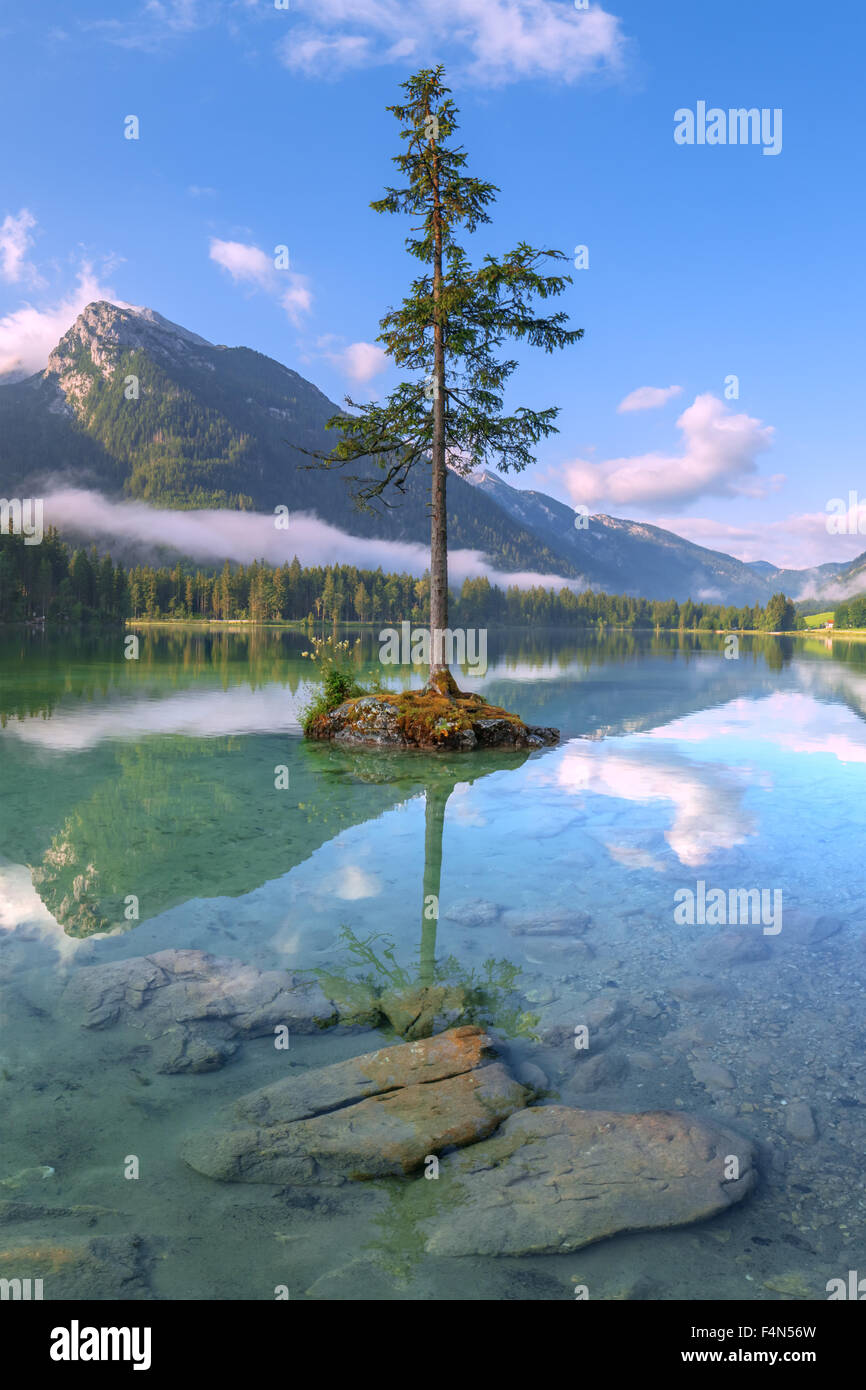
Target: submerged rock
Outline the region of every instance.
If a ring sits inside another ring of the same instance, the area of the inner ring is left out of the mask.
[[[546,1073],[534,1063],[527,1061],[518,1066],[516,1070],[516,1075],[521,1084],[525,1085],[536,1095],[541,1096],[550,1089],[550,1082]]]
[[[725,986],[719,981],[696,975],[681,976],[669,984],[669,992],[675,998],[684,1002],[699,1002],[707,1000],[723,998],[728,992]]]
[[[589,1030],[591,1045],[595,1048],[605,1046],[618,1031],[632,1021],[633,1015],[621,997],[610,995],[599,995],[581,1004],[576,1012],[579,1016],[579,1022],[586,1025]]]
[[[468,1007],[467,993],[461,985],[411,986],[397,990],[384,991],[379,997],[378,1003],[382,1013],[397,1033],[408,1040],[426,1038],[444,1030],[459,1022]]]
[[[38,1222],[55,1229],[58,1221],[64,1219],[68,1222],[92,1226],[102,1217],[119,1215],[118,1209],[94,1204],[49,1205],[14,1199],[1,1199],[0,1204],[0,1226],[22,1224],[28,1222]]]
[[[548,1106],[524,1110],[511,1116],[493,1138],[445,1159],[440,1166],[439,1189],[448,1195],[448,1207],[421,1224],[430,1254],[451,1256],[566,1253],[620,1232],[681,1225],[707,1218],[745,1197],[755,1183],[752,1144],[727,1130],[679,1113],[624,1114]],[[739,1178],[726,1181],[726,1165],[732,1155],[739,1160]]]
[[[0,1188],[8,1189],[16,1191],[23,1188],[31,1188],[55,1174],[55,1168],[49,1165],[39,1165],[24,1168],[9,1177],[0,1180]]]
[[[385,1302],[399,1300],[405,1291],[396,1277],[388,1273],[377,1260],[368,1256],[360,1256],[319,1276],[305,1292],[305,1297],[311,1300]]]
[[[495,926],[501,918],[502,908],[497,904],[485,899],[477,898],[460,899],[450,905],[444,915],[447,920],[457,922],[464,927],[476,929]]]
[[[359,1180],[410,1173],[422,1165],[425,1158],[451,1146],[469,1144],[487,1136],[526,1099],[527,1093],[499,1062],[429,1085],[410,1086],[308,1119],[263,1130],[231,1130],[224,1133],[209,1133],[188,1141],[181,1152],[185,1161],[199,1172],[218,1179],[281,1184],[298,1184],[349,1179]]]
[[[786,1128],[788,1135],[800,1142],[811,1143],[817,1139],[817,1130],[813,1113],[808,1103],[803,1101],[795,1101],[788,1106],[786,1112]]]
[[[541,908],[530,910],[511,909],[505,913],[504,922],[512,936],[544,937],[549,936],[569,936],[578,935],[586,931],[592,923],[592,918],[587,911],[576,907],[554,906],[548,909]]]
[[[764,1281],[763,1287],[785,1298],[804,1300],[815,1300],[815,1290],[800,1271],[793,1271],[775,1275]]]
[[[491,1134],[505,1118],[527,1102],[529,1093],[494,1056],[491,1039],[478,1028],[465,1026],[419,1042],[401,1044],[276,1083],[241,1099],[226,1125],[191,1137],[182,1146],[182,1157],[193,1168],[210,1177],[226,1180],[294,1184],[407,1174],[421,1166],[426,1158],[447,1148],[475,1142]]]
[[[477,1026],[467,1025],[412,1044],[400,1043],[323,1067],[300,1072],[246,1094],[235,1103],[232,1113],[247,1123],[267,1127],[313,1116],[377,1095],[415,1085],[428,1084],[471,1071],[496,1058],[496,1052],[488,1035]]]
[[[211,1071],[223,1065],[237,1050],[237,1039],[268,1035],[281,1025],[296,1033],[311,1033],[340,1020],[338,1007],[314,981],[283,971],[261,971],[236,959],[215,957],[201,951],[169,949],[150,955],[74,970],[64,991],[63,1007],[82,1016],[82,1026],[99,1030],[120,1024],[140,1029],[153,1046],[153,1058],[159,1070],[167,1073]]]
[[[781,937],[785,939],[786,944],[804,945],[808,947],[819,947],[844,930],[844,923],[838,916],[826,915],[811,917],[803,913],[795,913],[786,919]]]
[[[736,1086],[735,1078],[729,1070],[719,1063],[708,1057],[699,1056],[691,1060],[688,1064],[694,1078],[697,1082],[712,1091],[719,1090],[733,1090]]]
[[[577,1062],[570,1081],[569,1090],[577,1095],[618,1085],[628,1073],[628,1063],[625,1057],[608,1051],[603,1051]]]
[[[138,1235],[119,1235],[99,1237],[87,1240],[75,1235],[60,1237],[54,1241],[26,1242],[0,1248],[0,1276],[14,1285],[14,1281],[30,1282],[30,1292],[22,1296],[56,1300],[151,1300],[150,1276],[153,1258],[149,1242]],[[38,1293],[32,1292],[32,1281],[42,1279],[42,1290]]]
[[[770,955],[770,947],[764,936],[757,932],[755,928],[750,929],[728,930],[717,933],[701,944],[696,954],[697,960],[711,964],[726,965],[751,963],[767,959]]]
[[[382,1022],[382,1011],[378,1002],[378,992],[370,985],[364,982],[325,972],[317,972],[318,981],[328,1000],[332,1001],[338,1013],[340,1024],[347,1026],[356,1026],[360,1028],[371,1028],[379,1026]]]

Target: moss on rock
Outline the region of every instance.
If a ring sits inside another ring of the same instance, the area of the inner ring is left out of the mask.
[[[480,747],[503,746],[533,748],[558,741],[558,730],[529,726],[517,715],[487,702],[479,694],[459,692],[453,694],[429,684],[425,690],[380,693],[351,699],[310,721],[305,731],[309,738],[346,744],[389,745],[430,749],[472,749]]]

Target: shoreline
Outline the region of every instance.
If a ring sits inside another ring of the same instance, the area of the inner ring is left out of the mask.
[[[857,637],[866,638],[866,629],[795,629],[787,631],[770,631],[758,629],[723,629],[640,627],[621,626],[612,624],[594,625],[577,628],[561,625],[500,624],[487,629],[495,631],[536,631],[540,625],[544,630],[580,635],[595,633],[599,630],[651,635],[662,633],[707,636],[793,637],[848,638]],[[131,618],[125,620],[125,626],[205,627],[228,628],[234,626],[308,631],[308,625],[304,620],[198,619],[157,619]],[[372,631],[386,624],[352,621],[342,622],[335,625],[340,630]],[[310,626],[312,630],[333,630],[333,624],[317,623]]]
[[[304,620],[275,620],[184,618],[129,618],[113,622],[52,623],[27,620],[15,622],[0,622],[0,630],[58,631],[85,628],[95,632],[118,628],[157,627],[176,629],[270,629],[303,632],[308,631],[333,630],[333,625],[324,623],[309,624]],[[835,639],[866,640],[866,629],[837,629],[809,628],[783,631],[687,628],[638,627],[608,624],[573,627],[563,624],[540,625],[544,630],[576,636],[589,635],[600,631],[652,635],[665,634],[669,635],[807,638],[833,641]],[[338,623],[337,629],[373,633],[385,623],[361,623],[355,620]],[[538,631],[539,625],[517,624],[498,624],[489,627],[487,631]]]

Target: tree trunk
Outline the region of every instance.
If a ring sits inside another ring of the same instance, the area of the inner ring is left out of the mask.
[[[437,688],[448,687],[450,683],[444,648],[444,634],[448,624],[446,472],[445,427],[445,375],[443,326],[441,320],[442,262],[442,215],[439,180],[439,157],[435,135],[431,132],[430,138],[433,197],[433,292],[434,314],[433,406],[431,506],[430,629],[430,678],[428,684]]]

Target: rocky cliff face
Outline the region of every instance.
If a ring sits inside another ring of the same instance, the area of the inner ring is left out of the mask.
[[[53,381],[67,402],[74,407],[81,404],[89,394],[97,377],[105,381],[112,380],[127,353],[146,353],[171,365],[192,365],[209,371],[214,368],[196,348],[213,349],[213,344],[167,319],[152,309],[117,305],[100,301],[88,305],[51,353],[43,376],[47,383]]]

